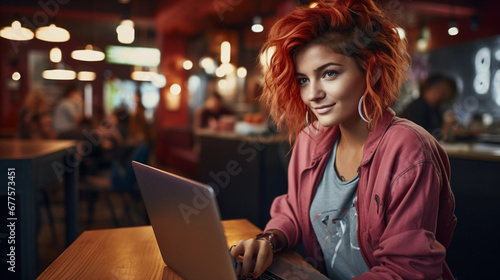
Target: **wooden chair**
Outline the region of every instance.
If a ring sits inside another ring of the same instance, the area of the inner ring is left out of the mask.
[[[120,227],[121,225],[116,212],[112,200],[113,195],[120,197],[124,207],[123,212],[128,219],[130,224],[133,224],[131,210],[130,212],[131,203],[142,202],[140,196],[140,192],[137,187],[136,178],[132,166],[132,161],[135,161],[147,164],[149,155],[150,148],[148,144],[144,143],[135,147],[130,158],[124,167],[117,161],[112,162],[110,170],[107,170],[98,175],[93,175],[85,176],[82,181],[82,195],[87,201],[87,210],[88,214],[87,221],[87,226],[91,225],[94,216],[95,204],[101,195],[103,196],[110,212],[114,223],[116,227]]]

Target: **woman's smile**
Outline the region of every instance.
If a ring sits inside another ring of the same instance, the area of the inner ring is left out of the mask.
[[[313,111],[314,110],[316,115],[321,115],[329,113],[334,107],[335,106],[335,102],[334,104],[325,105],[317,106],[313,107]]]

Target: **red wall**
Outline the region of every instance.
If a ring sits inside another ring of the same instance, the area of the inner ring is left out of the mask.
[[[160,130],[170,127],[186,127],[190,124],[189,119],[187,77],[186,71],[182,68],[182,64],[186,57],[186,39],[179,37],[164,35],[160,38],[159,47],[162,54],[161,61],[161,69],[158,70],[165,75],[167,80],[166,86],[162,89],[160,89],[160,100],[155,117],[155,126]],[[167,102],[165,97],[169,90],[172,84],[179,84],[182,89],[180,95],[181,100],[180,107],[176,110],[167,110],[165,103]]]

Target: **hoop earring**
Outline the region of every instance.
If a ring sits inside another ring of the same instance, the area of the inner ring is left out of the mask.
[[[305,118],[306,124],[308,131],[308,135],[311,132],[310,127],[310,125],[308,115],[308,110],[306,110],[306,114]],[[316,128],[316,132],[312,133],[315,135],[318,135],[319,131],[319,122],[318,124],[318,128]]]
[[[358,112],[360,116],[363,121],[369,124],[372,122],[368,120],[364,117],[361,109],[362,107],[363,97],[365,96],[361,96],[361,97],[358,104]]]

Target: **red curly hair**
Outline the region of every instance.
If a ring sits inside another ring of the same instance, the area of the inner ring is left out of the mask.
[[[314,8],[304,7],[296,8],[293,12],[276,22],[270,31],[267,41],[261,50],[261,56],[265,56],[273,50],[268,65],[262,65],[264,69],[264,85],[260,101],[269,107],[270,113],[279,129],[287,128],[291,139],[299,133],[305,126],[304,120],[307,108],[300,97],[299,86],[296,80],[294,63],[295,55],[308,44],[318,44],[330,47],[333,51],[353,58],[366,77],[367,88],[364,94],[364,113],[371,121],[371,128],[375,127],[385,109],[391,106],[397,101],[401,84],[406,78],[410,63],[410,56],[406,47],[406,41],[401,40],[396,29],[397,25],[390,20],[371,0],[336,0],[320,3]],[[370,82],[374,68],[381,72],[380,79],[372,88]]]

